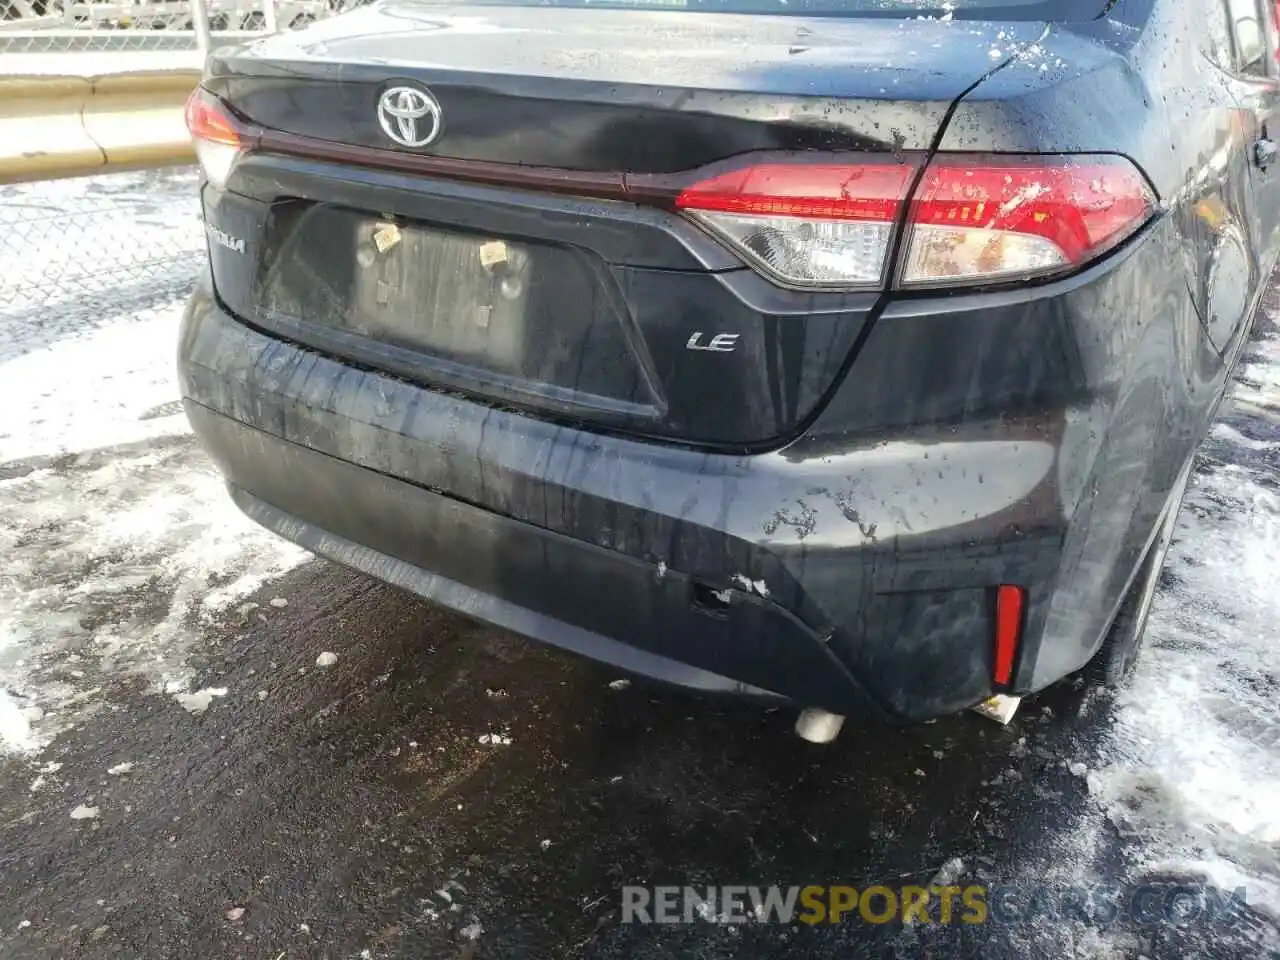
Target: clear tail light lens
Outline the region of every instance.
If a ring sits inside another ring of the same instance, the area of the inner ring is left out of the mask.
[[[1155,198],[1144,177],[1129,161],[1113,156],[1080,156],[1076,157],[984,158],[940,157],[930,164],[911,202],[905,264],[901,276],[902,285],[946,285],[1030,278],[1077,268],[1097,258],[1128,238],[1149,219],[1155,208]]]
[[[192,137],[198,161],[208,181],[219,190],[225,189],[228,178],[235,163],[246,147],[244,126],[217,99],[207,92],[197,88],[188,99],[184,112],[186,125]]]
[[[789,286],[853,289],[883,287],[897,227],[905,220],[906,235],[899,284],[905,287],[957,286],[1051,276],[1081,267],[1119,245],[1151,218],[1157,201],[1143,175],[1128,160],[1111,155],[1023,157],[944,155],[931,162],[909,202],[907,198],[920,167],[911,159],[895,164],[862,158],[840,163],[761,163],[710,177],[681,191],[675,205],[699,221],[767,275]]]
[[[876,287],[882,283],[894,231],[908,190],[918,168],[906,163],[867,163],[815,164],[760,164],[728,172],[688,187],[677,197],[676,206],[694,216],[762,270],[785,284],[805,286]]]

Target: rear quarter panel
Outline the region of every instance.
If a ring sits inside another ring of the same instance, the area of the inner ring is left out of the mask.
[[[1123,299],[1112,295],[1092,308],[1077,301],[1069,317],[1068,336],[1045,337],[1045,349],[1070,349],[1088,401],[1065,417],[1057,488],[1067,532],[1053,596],[1036,609],[1042,620],[1042,640],[1027,651],[1015,679],[1018,689],[1038,689],[1081,666],[1098,647],[1154,530],[1177,476],[1208,428],[1252,309],[1240,312],[1212,339],[1206,326],[1211,276],[1227,237],[1242,238],[1251,305],[1260,273],[1250,228],[1250,174],[1240,113],[1223,76],[1205,54],[1204,11],[1199,1],[1122,0],[1108,18],[1085,25],[1053,25],[1039,41],[1019,45],[1013,60],[968,95],[957,107],[939,145],[946,151],[1107,152],[1129,156],[1148,175],[1161,201],[1160,219],[1137,241],[1151,247]]]

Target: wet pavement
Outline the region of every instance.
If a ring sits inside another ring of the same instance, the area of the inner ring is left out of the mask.
[[[403,593],[317,561],[274,583],[242,626],[238,614],[211,635],[196,683],[234,690],[199,716],[122,684],[106,696],[117,708],[87,721],[45,755],[62,766],[33,794],[19,770],[7,770],[0,805],[3,830],[1,929],[33,917],[32,925],[0,943],[24,956],[249,956],[446,955],[463,949],[458,930],[479,921],[478,956],[736,956],[746,943],[843,955],[849,945],[876,939],[863,929],[814,935],[699,925],[685,929],[625,928],[617,923],[623,883],[924,882],[953,855],[990,867],[1052,847],[1059,808],[1085,789],[1058,765],[1054,744],[1101,722],[1068,693],[1051,697],[1010,730],[975,717],[909,729],[852,729],[832,748],[812,747],[793,736],[788,714],[674,694],[638,683],[616,691],[603,670],[433,609]],[[99,808],[97,820],[72,822],[67,812],[79,803]],[[336,666],[314,666],[324,651],[341,651]],[[128,761],[133,771],[112,777],[107,769]],[[233,924],[223,914],[239,905],[245,916]],[[1012,770],[1012,784],[983,787]],[[512,742],[480,743],[486,733]]]
[[[649,926],[619,922],[623,884],[924,884],[952,857],[964,861],[964,883],[1138,882],[1124,869],[1124,842],[1114,835],[1081,858],[1078,818],[1090,805],[1086,782],[1064,766],[1063,757],[1079,757],[1109,720],[1108,700],[1064,686],[1032,700],[1008,729],[973,715],[911,728],[849,728],[833,747],[812,747],[793,736],[789,713],[676,693],[639,682],[615,690],[616,674],[432,608],[410,595],[314,560],[290,572],[210,626],[193,661],[196,688],[226,690],[199,715],[125,677],[80,677],[99,688],[100,704],[35,760],[0,761],[0,955],[19,957],[414,957],[1074,956],[1097,947],[1110,956],[1255,956],[1270,923],[1249,909],[1213,924],[1097,927],[1041,915],[1005,924],[912,928],[854,922],[820,927],[716,924]],[[119,600],[135,623],[167,615],[170,599],[142,588]],[[1085,881],[1061,877],[1064,862],[1082,870]],[[98,810],[91,820],[70,818],[80,806]],[[315,665],[325,651],[338,654],[334,666]]]

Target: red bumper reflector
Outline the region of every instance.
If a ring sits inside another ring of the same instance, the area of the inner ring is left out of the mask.
[[[1015,659],[1021,637],[1025,599],[1025,589],[1012,585],[1002,585],[998,588],[996,607],[996,638],[994,680],[997,686],[1008,686],[1011,682]]]

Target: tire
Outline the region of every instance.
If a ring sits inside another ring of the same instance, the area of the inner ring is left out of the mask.
[[[1089,685],[1110,688],[1119,687],[1128,679],[1140,655],[1145,630],[1190,477],[1193,460],[1189,461],[1181,473],[1171,494],[1157,534],[1147,551],[1099,650],[1085,667],[1085,678]]]

